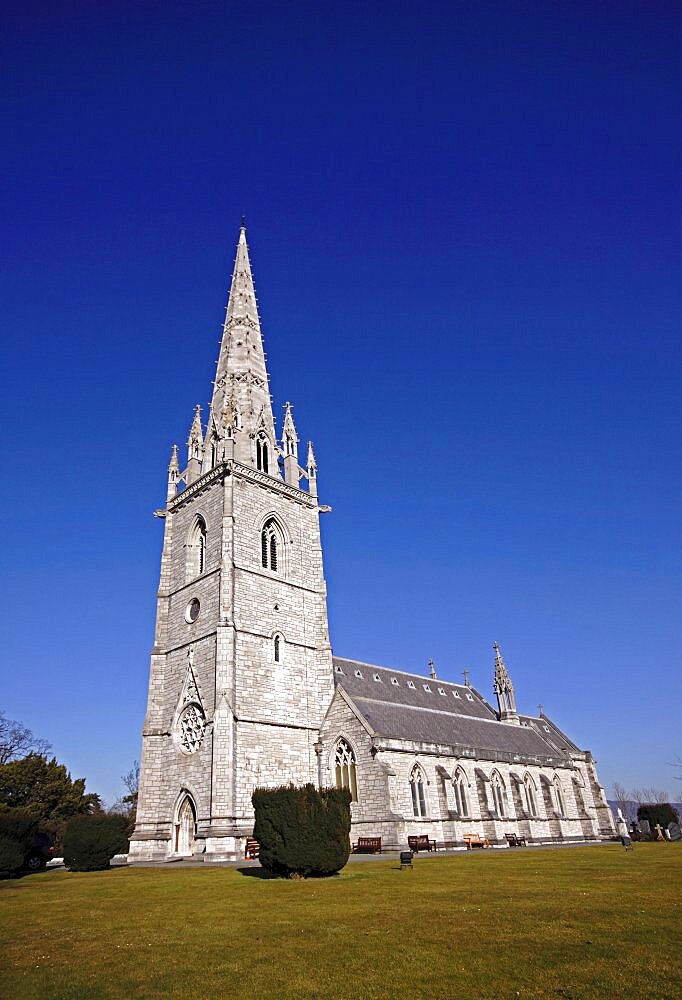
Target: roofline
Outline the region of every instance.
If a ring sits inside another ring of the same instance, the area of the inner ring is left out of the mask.
[[[373,669],[385,670],[394,674],[401,674],[407,676],[416,678],[427,683],[432,682],[437,683],[448,684],[452,686],[475,692],[481,700],[484,700],[478,691],[471,685],[446,680],[439,677],[433,678],[429,675],[418,674],[404,670],[356,660],[348,657],[340,656],[333,654],[332,661],[340,660],[357,665]]]

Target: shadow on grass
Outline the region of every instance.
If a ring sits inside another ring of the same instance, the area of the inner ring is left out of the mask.
[[[262,867],[242,867],[235,869],[238,873],[246,877],[249,877],[263,879],[274,879],[278,877],[271,874]]]

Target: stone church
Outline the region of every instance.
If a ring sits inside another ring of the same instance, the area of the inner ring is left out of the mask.
[[[147,711],[144,723],[137,822],[130,846],[130,861],[199,855],[207,861],[244,858],[245,839],[253,832],[253,788],[287,783],[347,786],[352,791],[352,836],[381,836],[385,847],[405,846],[409,834],[422,834],[457,847],[475,833],[501,846],[510,832],[535,842],[593,840],[614,835],[613,822],[590,752],[579,748],[546,715],[528,716],[518,712],[512,682],[498,645],[494,645],[494,708],[470,683],[454,684],[439,679],[433,666],[425,676],[333,656],[329,636],[319,517],[327,508],[318,501],[317,466],[311,443],[299,457],[299,440],[290,404],[286,403],[280,439],[276,433],[246,233],[241,226],[210,410],[205,427],[197,406],[187,440],[187,462],[182,472],[175,446],[169,463],[166,507],[156,512],[165,522]]]

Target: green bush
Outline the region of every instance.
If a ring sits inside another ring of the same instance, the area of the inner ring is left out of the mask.
[[[637,815],[639,820],[648,820],[653,833],[655,827],[658,823],[665,830],[670,822],[679,822],[679,816],[676,810],[668,803],[661,804],[644,804],[639,806]]]
[[[38,818],[28,810],[16,808],[0,808],[0,875],[6,875],[15,873],[21,870],[26,856],[33,843],[33,839],[38,827]]]
[[[292,785],[271,789],[256,789],[252,797],[255,813],[254,836],[260,846],[259,860],[264,868],[274,875],[328,876],[336,873],[347,863],[350,852],[349,836],[351,819],[350,808],[351,795],[347,789],[327,788],[319,790],[311,783],[300,788]]]
[[[108,869],[111,858],[116,854],[126,852],[128,848],[126,817],[119,815],[82,815],[71,818],[67,823],[64,838],[64,860],[66,867],[73,871],[92,871]]]

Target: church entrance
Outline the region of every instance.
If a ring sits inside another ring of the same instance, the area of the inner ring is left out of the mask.
[[[190,798],[186,796],[178,809],[177,818],[174,828],[174,853],[183,856],[189,856],[193,854],[195,845],[196,817],[194,806]]]

